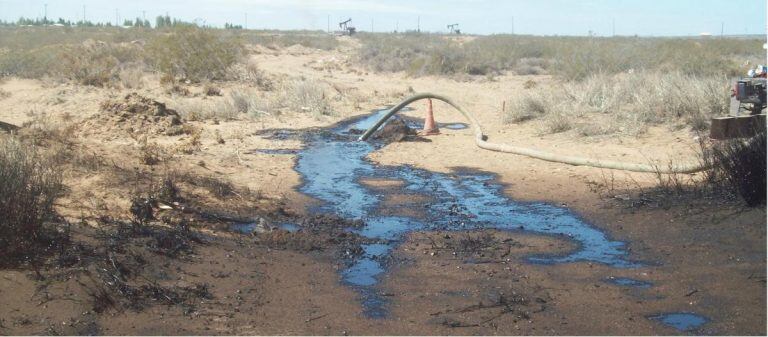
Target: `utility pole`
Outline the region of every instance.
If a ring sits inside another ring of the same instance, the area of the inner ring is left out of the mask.
[[[86,5],[83,5],[83,24],[85,24],[86,20]]]
[[[721,38],[725,37],[724,36],[724,22],[721,22]]]
[[[247,30],[248,28],[248,15],[246,11],[244,14],[245,21],[244,25],[244,29]]]
[[[372,17],[371,22],[371,33],[375,32],[374,31],[374,20]]]
[[[399,20],[396,20],[396,25],[395,30],[396,34],[399,30]]]
[[[330,15],[327,15],[327,33],[331,34],[330,33]]]
[[[514,16],[512,16],[511,21],[511,34],[514,35],[515,33]]]
[[[116,27],[119,26],[119,11],[117,8],[115,11],[116,15],[116,19],[115,24]]]
[[[142,20],[145,21],[146,21],[146,11],[144,10],[142,10]]]
[[[612,19],[612,36],[614,37],[616,36],[615,25],[615,19],[616,18]]]
[[[46,2],[44,5],[44,24],[47,25],[47,9],[48,5]]]
[[[420,16],[418,16],[417,19],[417,32],[420,32]]]

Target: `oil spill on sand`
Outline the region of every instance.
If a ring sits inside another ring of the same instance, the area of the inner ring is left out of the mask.
[[[585,261],[604,264],[618,268],[637,267],[641,264],[630,260],[624,242],[613,240],[602,231],[586,222],[568,209],[544,203],[527,203],[514,201],[505,196],[501,185],[495,181],[495,174],[464,170],[449,174],[436,173],[408,166],[376,166],[365,157],[383,144],[356,141],[357,133],[375,124],[388,110],[380,110],[372,114],[344,122],[325,132],[313,134],[307,140],[307,146],[297,153],[296,169],[304,179],[299,191],[320,200],[321,204],[310,211],[320,213],[331,213],[350,218],[363,219],[365,227],[353,231],[378,243],[363,245],[364,253],[353,261],[341,273],[344,282],[358,289],[361,296],[365,314],[370,317],[383,317],[387,314],[385,301],[377,292],[376,285],[386,269],[387,258],[406,233],[417,231],[462,231],[484,229],[497,229],[563,237],[578,244],[578,249],[567,254],[558,256],[551,255],[529,256],[528,262],[546,264]],[[360,179],[388,179],[404,181],[403,189],[408,192],[429,194],[434,201],[427,205],[425,219],[405,216],[378,216],[383,198],[380,192],[375,193],[361,183]]]

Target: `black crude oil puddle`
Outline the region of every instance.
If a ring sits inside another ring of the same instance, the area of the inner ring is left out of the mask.
[[[620,286],[629,287],[646,288],[650,288],[653,284],[649,282],[628,278],[618,277],[610,277],[605,279],[605,282],[613,284]]]
[[[469,124],[458,122],[453,123],[437,123],[438,128],[443,128],[453,130],[463,130],[469,128]],[[413,129],[418,130],[422,129],[424,124],[424,120],[416,118],[407,117],[402,119],[406,122],[407,126]]]
[[[680,331],[693,331],[710,321],[705,317],[691,313],[668,313],[647,317],[652,320],[658,321],[665,325],[672,327]]]
[[[260,228],[258,222],[252,222],[248,223],[236,223],[231,225],[230,228],[231,231],[236,232],[243,234],[250,234],[255,231],[257,232],[261,230],[269,230],[273,229],[273,228]],[[300,230],[300,228],[298,225],[291,223],[282,223],[275,226],[274,225],[274,229],[280,229],[290,232],[296,232]]]
[[[468,125],[464,123],[438,123],[438,127],[443,128],[445,128],[453,130],[460,130],[467,129]]]
[[[358,290],[362,298],[364,313],[373,318],[386,316],[386,302],[376,289],[379,279],[386,269],[386,260],[407,232],[437,230],[460,231],[483,229],[496,229],[563,237],[576,243],[579,248],[565,255],[530,256],[526,259],[531,263],[549,264],[585,261],[603,264],[618,268],[636,267],[640,264],[629,259],[624,243],[612,239],[604,232],[588,223],[566,208],[538,202],[517,202],[505,196],[501,185],[495,182],[494,174],[471,171],[460,171],[450,175],[432,172],[408,166],[389,167],[375,165],[364,158],[382,145],[357,141],[358,130],[365,130],[388,111],[380,110],[373,114],[342,123],[328,131],[311,135],[307,140],[307,146],[299,151],[295,169],[304,177],[300,191],[322,201],[312,212],[332,213],[349,218],[363,219],[365,226],[353,231],[362,236],[375,240],[375,244],[363,245],[364,254],[349,263],[349,267],[341,272],[344,282]],[[383,196],[380,191],[374,192],[360,183],[360,178],[381,178],[404,181],[404,192],[429,194],[433,201],[427,206],[425,219],[405,216],[378,216]]]

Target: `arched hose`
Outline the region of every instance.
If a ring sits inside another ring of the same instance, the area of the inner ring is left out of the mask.
[[[506,144],[493,143],[486,141],[479,123],[473,116],[446,97],[430,93],[419,93],[406,99],[394,107],[362,135],[358,139],[365,142],[383,123],[409,104],[421,99],[434,99],[442,101],[450,105],[461,113],[470,123],[474,129],[476,145],[483,149],[500,152],[516,154],[553,162],[579,166],[583,166],[639,172],[661,173],[665,174],[686,173],[693,173],[709,169],[709,165],[702,163],[679,165],[658,166],[645,164],[629,163],[555,154]]]

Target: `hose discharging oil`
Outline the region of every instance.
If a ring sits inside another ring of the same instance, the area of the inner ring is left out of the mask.
[[[494,143],[487,141],[480,125],[474,116],[463,109],[448,98],[440,95],[429,93],[420,93],[406,99],[391,109],[358,139],[362,141],[366,140],[391,117],[413,102],[424,99],[434,99],[445,102],[461,113],[473,127],[476,145],[481,148],[492,151],[515,154],[548,161],[578,166],[584,166],[638,172],[644,172],[670,174],[683,173],[693,173],[710,169],[706,163],[700,163],[680,165],[669,165],[665,166],[634,163],[629,163],[582,157],[562,155],[506,144]]]

